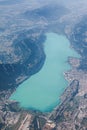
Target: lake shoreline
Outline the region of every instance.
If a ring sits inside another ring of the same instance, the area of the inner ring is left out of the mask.
[[[63,93],[66,88],[68,83],[66,79],[65,80],[64,76],[62,76],[62,77],[61,81],[62,79],[63,84],[60,85],[63,86],[63,88],[60,88],[59,89],[61,89],[61,91],[59,90],[59,99],[58,98],[58,94],[56,94],[57,98],[56,96],[56,101],[55,105],[53,101],[53,105],[50,107],[49,107],[44,110],[41,111],[44,112],[46,111],[47,112],[45,113],[50,112],[55,108],[56,105],[57,107],[57,104],[60,104],[60,97],[61,97],[62,92],[60,92],[63,91]],[[29,84],[30,84],[30,81],[33,81],[32,83],[35,82],[37,82],[36,78],[35,81],[32,80],[35,79],[32,77],[38,78],[35,76],[39,76],[38,79],[42,81],[43,80],[44,82],[43,77],[43,75],[41,80],[41,75],[38,74],[45,71],[44,69],[44,65],[43,67],[40,72],[39,72],[35,75],[30,78],[28,83],[28,80],[26,81],[21,85],[23,89],[24,89],[26,88],[22,86],[25,86],[25,84],[26,82],[26,85]],[[56,46],[60,47],[63,42],[65,40],[65,45],[66,46],[66,45],[69,46],[69,40],[68,42],[66,38],[66,41],[65,38],[66,37],[64,37],[60,35],[59,36],[61,40],[59,42],[60,43],[61,41],[61,44],[57,44],[56,45],[54,49],[55,49],[54,52],[59,53],[60,51],[58,52],[57,48]],[[56,42],[55,43],[57,42],[58,43],[58,41],[55,41],[57,38],[58,38],[58,35],[53,33],[49,33],[49,39],[48,43],[51,43],[50,42],[50,41],[54,42],[54,41]],[[53,51],[53,46],[50,44],[49,45],[50,47],[50,45],[52,46],[52,51],[48,46],[49,54],[46,58],[46,59],[48,58],[52,58],[51,55],[52,53],[50,52]],[[69,66],[68,62],[66,63],[64,59],[63,59],[65,63],[64,63],[65,64],[65,70],[64,71],[68,70],[71,69],[70,64]],[[58,71],[58,67],[57,67],[58,65],[56,65],[57,70],[54,72],[52,74],[52,83],[54,87],[55,85],[55,81],[53,84],[53,78],[55,77],[56,71]],[[74,50],[68,50],[68,52],[71,56],[75,56],[73,55],[77,56],[78,55],[74,52],[72,51]],[[33,107],[34,108],[32,108],[32,104],[31,107],[25,106],[26,107],[20,106],[22,107],[26,109],[26,108],[29,109],[30,109],[30,108],[36,110],[34,111],[38,111],[38,109]],[[65,56],[66,54],[65,59],[67,60],[66,57],[68,58],[67,54],[68,56],[66,49],[67,51],[66,47],[64,49],[64,50],[61,51],[65,51]],[[61,69],[61,71],[59,71],[60,78],[61,78],[61,74],[63,75],[63,74],[62,69],[64,69],[64,68],[59,68]],[[33,92],[34,89],[35,92],[39,92],[34,88],[36,87],[33,87],[33,90],[32,89],[32,88],[30,88]],[[58,87],[58,84],[56,84],[56,91],[58,91]],[[44,62],[47,62],[49,66],[50,66],[49,62],[47,60]],[[51,35],[54,35],[54,38],[52,39],[52,37]],[[56,83],[57,83],[58,83],[58,79],[56,79]],[[30,94],[30,90],[27,90],[29,94]],[[41,104],[45,107],[43,103]],[[57,99],[59,100],[58,102],[57,103]],[[63,63],[61,61],[62,65],[63,65]],[[47,67],[45,64],[45,68]],[[46,72],[48,71],[46,68]],[[46,82],[48,82],[47,80],[46,78]],[[57,61],[58,63],[59,64],[59,61]],[[54,67],[54,65],[52,62],[51,65],[52,63]],[[47,50],[48,49],[44,50],[47,51]],[[54,55],[56,54],[54,53],[53,53]],[[58,75],[57,73],[56,77]],[[45,87],[41,88],[44,89],[44,88]],[[39,90],[41,89],[39,88],[38,88]],[[24,93],[25,90],[23,90]],[[49,92],[48,89],[47,92]],[[52,97],[53,96],[49,97],[52,98]],[[40,100],[40,98],[37,99]],[[55,90],[54,88],[53,91]],[[20,94],[22,91],[19,93]],[[31,100],[32,102],[32,97]],[[46,97],[45,99],[47,100]],[[62,40],[63,37],[63,41]],[[54,77],[53,76],[54,73]],[[50,106],[50,104],[48,105]],[[53,40],[55,40],[53,41],[52,40]],[[57,57],[58,59],[58,56]],[[60,57],[59,58],[60,60]],[[47,86],[48,88],[48,85]],[[65,86],[65,89],[64,87]],[[18,89],[19,91],[19,88]],[[48,96],[48,93],[47,94]],[[54,94],[55,96],[55,93]],[[43,96],[44,98],[44,95]],[[18,99],[18,96],[17,97]],[[23,102],[23,99],[22,100]],[[46,106],[46,103],[45,104]]]

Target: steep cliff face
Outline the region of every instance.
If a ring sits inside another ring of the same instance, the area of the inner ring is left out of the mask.
[[[45,55],[43,49],[43,43],[45,40],[45,36],[41,34],[38,30],[29,30],[31,31],[20,33],[22,34],[18,35],[17,39],[14,40],[12,45],[11,46],[12,50],[14,50],[8,55],[5,53],[4,52],[0,53],[1,57],[3,57],[4,58],[0,59],[0,88],[1,90],[11,88],[17,87],[17,85],[18,85],[30,76],[35,73],[39,71],[39,69],[43,66],[45,58]]]

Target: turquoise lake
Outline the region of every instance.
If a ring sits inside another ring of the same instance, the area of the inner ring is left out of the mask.
[[[42,112],[49,112],[53,110],[60,102],[60,97],[64,90],[68,85],[68,83],[65,79],[62,73],[70,69],[70,65],[67,63],[68,57],[69,56],[78,57],[78,55],[74,50],[70,48],[70,44],[68,40],[65,36],[59,35],[58,35],[55,33],[48,33],[46,34],[47,38],[44,44],[44,50],[46,55],[46,59],[44,64],[41,70],[37,73],[33,75],[27,80],[22,83],[12,95],[10,99],[13,100],[15,100],[19,102],[21,107],[23,107],[26,109],[38,110]]]

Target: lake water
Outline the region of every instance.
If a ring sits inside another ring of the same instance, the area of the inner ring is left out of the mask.
[[[44,112],[48,112],[53,110],[60,102],[60,97],[66,87],[67,87],[68,83],[65,79],[63,75],[63,72],[68,70],[70,69],[70,65],[67,62],[68,56],[71,56],[78,57],[78,55],[74,50],[70,48],[70,44],[68,40],[65,36],[54,34],[56,33],[48,33],[46,34],[47,38],[44,44],[44,50],[46,55],[46,59],[44,64],[41,70],[37,73],[32,76],[27,80],[22,83],[17,89],[11,97],[11,99],[20,102],[20,105],[25,108],[29,109],[38,110]]]

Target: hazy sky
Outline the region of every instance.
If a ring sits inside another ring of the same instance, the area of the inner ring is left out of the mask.
[[[0,0],[0,29],[3,30],[5,29],[4,33],[0,34],[0,36],[5,35],[11,34],[10,33],[11,30],[11,33],[17,31],[21,30],[25,28],[25,29],[32,26],[33,25],[35,25],[34,21],[29,21],[29,18],[28,20],[23,17],[22,16],[23,13],[27,11],[32,10],[36,8],[39,8],[47,4],[50,5],[56,4],[60,5],[59,4],[63,5],[70,10],[69,13],[69,14],[64,15],[62,19],[65,20],[72,22],[73,20],[75,20],[73,21],[78,20],[79,17],[82,17],[87,14],[87,0],[71,0],[73,1],[69,0]]]

